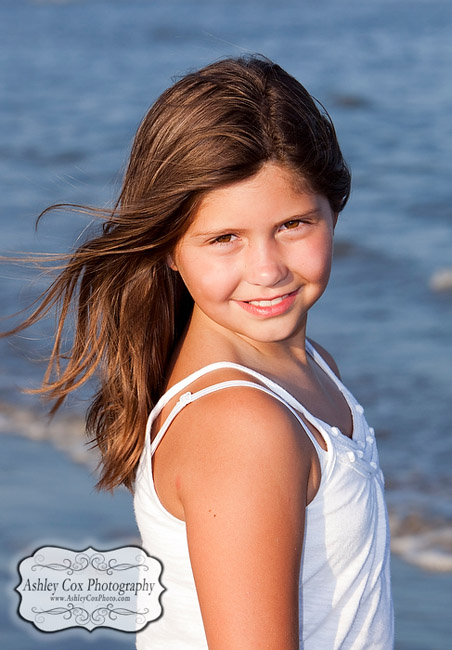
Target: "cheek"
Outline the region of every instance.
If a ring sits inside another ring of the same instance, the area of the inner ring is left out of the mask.
[[[205,258],[201,255],[191,257],[180,260],[179,269],[180,274],[190,293],[195,302],[199,303],[206,302],[220,302],[228,298],[232,293],[237,284],[236,272],[233,265],[225,262],[221,264]]]
[[[323,237],[311,242],[306,249],[298,251],[298,255],[296,264],[300,270],[301,274],[306,276],[306,278],[314,282],[324,282],[328,281],[331,268],[332,256],[332,239],[329,237]]]

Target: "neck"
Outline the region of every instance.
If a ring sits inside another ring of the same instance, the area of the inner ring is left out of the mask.
[[[216,323],[209,318],[195,306],[183,345],[184,349],[199,350],[199,340],[203,343],[203,356],[207,357],[209,363],[220,360],[232,361],[236,363],[258,367],[291,366],[306,366],[308,362],[305,344],[306,326],[306,318],[302,323],[296,333],[290,338],[278,341],[261,341],[250,338],[238,332],[234,332]]]

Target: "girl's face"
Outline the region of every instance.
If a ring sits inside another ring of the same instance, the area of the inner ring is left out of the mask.
[[[170,266],[179,272],[195,303],[194,310],[216,328],[223,328],[253,342],[274,342],[291,340],[305,333],[306,316],[309,309],[320,297],[326,288],[331,268],[333,234],[336,218],[325,196],[304,191],[294,175],[283,167],[273,163],[267,163],[256,176],[224,188],[211,191],[202,202],[189,228],[179,242],[170,261]]]

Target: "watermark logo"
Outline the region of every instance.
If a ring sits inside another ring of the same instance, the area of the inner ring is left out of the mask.
[[[22,581],[16,588],[21,598],[18,612],[21,617],[43,632],[54,632],[73,627],[81,627],[89,631],[101,627],[108,627],[127,632],[137,632],[162,615],[160,596],[165,589],[159,581],[163,567],[158,559],[148,555],[141,547],[129,546],[107,551],[99,551],[90,547],[80,552],[55,546],[37,548],[33,555],[22,559],[17,567]]]

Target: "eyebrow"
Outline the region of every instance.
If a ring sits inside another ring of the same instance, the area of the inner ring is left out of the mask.
[[[214,237],[226,234],[230,232],[239,233],[243,233],[247,232],[248,228],[236,228],[232,226],[226,226],[218,230],[196,231],[191,234],[192,237]],[[303,213],[298,213],[292,216],[287,217],[277,222],[276,225],[279,226],[291,221],[301,220],[308,217],[318,216],[320,212],[320,208],[315,208]]]

